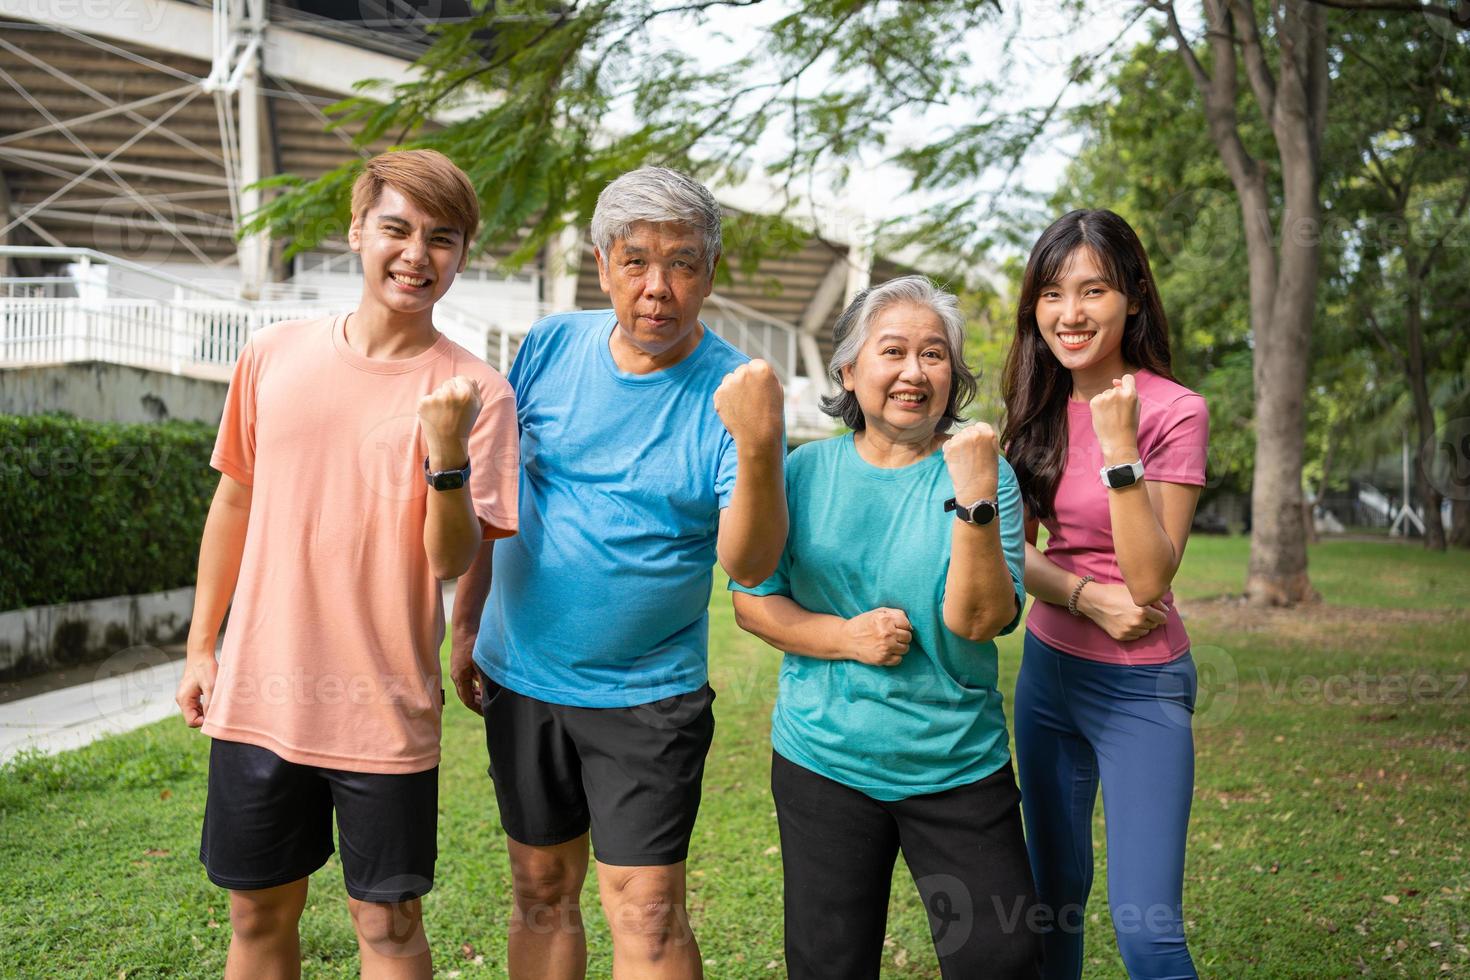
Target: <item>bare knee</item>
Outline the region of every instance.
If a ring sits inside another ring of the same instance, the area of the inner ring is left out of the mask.
[[[230,896],[230,921],[234,936],[245,942],[269,940],[294,933],[304,904],[304,892],[298,895],[294,889],[273,888],[256,891],[231,891]]]
[[[620,938],[640,955],[650,960],[662,959],[673,947],[687,941],[689,934],[687,918],[681,896],[671,884],[630,882],[613,897],[615,904],[611,911],[610,924],[616,938]]]
[[[419,899],[398,903],[378,903],[350,899],[349,906],[356,931],[360,941],[374,951],[384,955],[413,956],[427,949],[427,941],[422,926],[422,905]]]
[[[527,849],[513,857],[511,865],[513,893],[517,908],[523,911],[539,908],[553,907],[570,902],[574,904],[580,893],[585,872],[585,866],[576,861],[560,855]]]

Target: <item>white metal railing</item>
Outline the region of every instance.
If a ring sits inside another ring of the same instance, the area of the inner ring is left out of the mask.
[[[30,258],[65,264],[68,270],[54,275],[0,277],[0,366],[102,360],[182,374],[227,377],[251,333],[270,323],[345,311],[356,304],[359,294],[329,282],[270,284],[261,300],[247,300],[231,294],[232,284],[189,279],[89,249],[0,246],[0,260]],[[702,319],[710,328],[746,353],[770,361],[786,390],[787,435],[795,442],[832,433],[835,424],[817,408],[822,386],[798,375],[797,328],[715,294],[706,305]],[[551,311],[540,301],[470,296],[456,303],[442,302],[435,306],[435,325],[451,339],[506,373],[523,336],[534,322]],[[114,266],[146,281],[148,296],[97,274],[101,266]]]
[[[227,374],[251,332],[273,322],[338,313],[356,303],[356,296],[329,291],[277,289],[267,299],[251,301],[230,295],[224,284],[191,281],[157,269],[86,249],[8,247],[0,247],[0,259],[34,258],[65,263],[75,271],[56,275],[0,278],[0,364],[10,365],[101,360],[181,373]],[[519,339],[545,311],[541,303],[508,301],[472,310],[441,305],[435,308],[435,326],[460,345],[507,372]],[[97,278],[98,267],[111,265],[146,280],[152,295],[112,295],[116,285]]]

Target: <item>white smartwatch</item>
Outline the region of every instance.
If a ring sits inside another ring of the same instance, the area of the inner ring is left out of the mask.
[[[1122,489],[1133,485],[1143,480],[1144,470],[1141,460],[1132,463],[1101,467],[1099,473],[1101,482],[1104,487],[1110,489]]]

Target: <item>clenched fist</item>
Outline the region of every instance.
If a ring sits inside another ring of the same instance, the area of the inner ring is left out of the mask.
[[[901,663],[912,641],[912,626],[905,612],[900,609],[880,607],[847,620],[843,627],[845,647],[853,659],[872,666],[895,666]]]
[[[960,431],[942,445],[944,460],[954,486],[956,499],[966,506],[979,499],[993,499],[998,491],[998,472],[999,442],[997,432],[986,422],[977,422]]]
[[[1111,465],[1124,462],[1132,462],[1138,460],[1137,437],[1139,417],[1139,401],[1134,376],[1126,373],[1122,378],[1112,380],[1113,387],[1093,397],[1090,401],[1093,427],[1105,460]]]
[[[778,442],[782,435],[784,414],[782,387],[771,366],[765,360],[753,359],[725,376],[713,395],[713,404],[722,421],[738,446],[754,447]]]
[[[417,411],[433,469],[463,466],[468,450],[469,435],[481,408],[481,395],[478,381],[464,376],[455,376],[445,381],[429,394],[420,398]]]

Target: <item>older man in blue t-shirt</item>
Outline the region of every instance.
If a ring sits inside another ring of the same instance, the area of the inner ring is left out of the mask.
[[[648,167],[617,178],[600,195],[591,228],[601,285],[613,309],[552,315],[531,328],[510,372],[521,430],[520,535],[493,548],[488,547],[457,587],[451,674],[461,701],[484,716],[491,771],[511,859],[515,908],[510,927],[509,968],[512,977],[581,977],[587,966],[578,902],[592,847],[595,852],[601,900],[613,934],[615,976],[698,977],[702,962],[685,913],[685,860],[700,799],[700,782],[714,727],[707,673],[707,609],[716,558],[733,580],[754,586],[774,571],[786,539],[781,388],[768,364],[747,358],[698,321],[721,251],[719,207],[706,188],[677,171]]]

